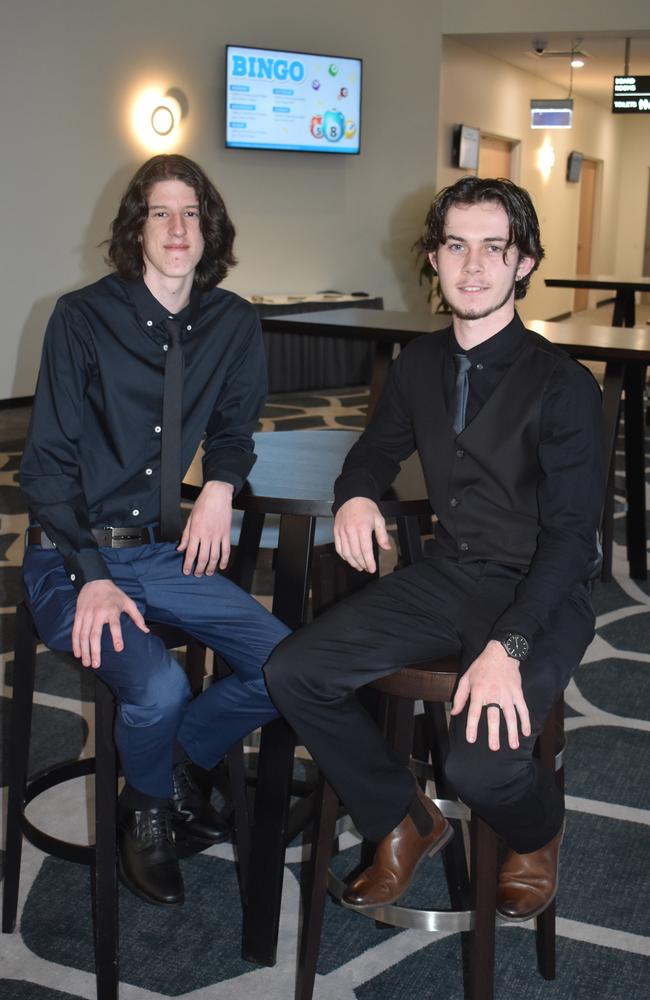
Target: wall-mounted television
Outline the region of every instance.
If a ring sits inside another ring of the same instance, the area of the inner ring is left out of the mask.
[[[567,181],[576,183],[580,180],[582,163],[583,161],[583,154],[577,151],[573,151],[569,153],[567,160],[567,168],[566,179]]]
[[[226,148],[260,149],[347,154],[360,153],[362,60],[353,58],[279,50],[226,45]]]
[[[480,129],[461,124],[454,127],[452,146],[452,166],[474,170],[478,169],[479,161]]]

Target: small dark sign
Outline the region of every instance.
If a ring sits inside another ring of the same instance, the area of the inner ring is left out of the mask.
[[[613,86],[612,113],[625,114],[650,114],[650,76],[615,76]]]

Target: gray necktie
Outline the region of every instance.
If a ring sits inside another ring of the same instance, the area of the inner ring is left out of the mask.
[[[464,429],[469,388],[469,382],[468,373],[471,367],[471,362],[465,354],[455,354],[454,359],[456,367],[456,377],[454,401],[453,416],[453,425],[454,431],[458,434]]]

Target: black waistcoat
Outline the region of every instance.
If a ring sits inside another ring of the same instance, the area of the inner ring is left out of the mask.
[[[539,527],[537,490],[542,474],[537,455],[540,437],[542,401],[547,383],[557,364],[574,363],[567,355],[530,331],[522,332],[523,346],[515,361],[474,419],[456,437],[446,408],[443,374],[447,348],[447,335],[446,331],[418,339],[409,352],[406,381],[411,402],[414,430],[431,503],[438,520],[435,546],[463,561],[487,560],[527,569],[535,552]]]

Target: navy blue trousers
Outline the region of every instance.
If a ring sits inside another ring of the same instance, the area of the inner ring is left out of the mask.
[[[276,645],[290,630],[245,592],[221,575],[195,577],[182,575],[183,554],[177,552],[174,543],[159,543],[130,548],[101,550],[115,584],[133,599],[148,622],[180,627],[224,658],[234,672],[193,699],[185,672],[157,636],[140,631],[126,614],[120,617],[125,649],[116,654],[108,627],[103,628],[100,674],[118,701],[115,738],[125,778],[131,786],[151,796],[162,798],[171,795],[172,752],[177,740],[196,763],[206,768],[214,766],[241,738],[278,715],[268,696],[261,668]],[[42,641],[51,649],[70,652],[72,627],[76,606],[76,592],[68,579],[60,553],[30,545],[24,559],[23,574],[26,596]]]
[[[379,841],[403,819],[415,794],[414,774],[392,754],[375,723],[354,695],[355,690],[406,665],[458,654],[464,671],[482,650],[496,621],[514,601],[521,572],[485,563],[462,565],[448,559],[427,558],[368,585],[287,638],[270,658],[264,670],[272,699],[316,760],[349,811],[358,829],[370,840]],[[483,817],[516,852],[531,852],[543,846],[560,830],[564,805],[552,778],[533,756],[534,743],[551,708],[568,683],[594,634],[594,616],[587,586],[579,585],[553,616],[546,633],[536,639],[530,657],[521,664],[522,689],[531,717],[532,736],[520,739],[519,749],[511,750],[502,718],[499,752],[488,748],[486,714],[482,712],[476,743],[470,745],[465,738],[466,711],[451,720],[447,774],[461,798]]]

